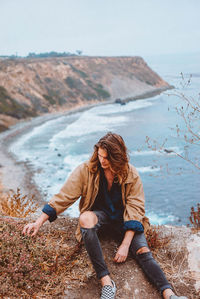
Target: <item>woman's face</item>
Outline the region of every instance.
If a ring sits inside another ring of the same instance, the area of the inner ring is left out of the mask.
[[[110,167],[110,163],[108,159],[107,151],[101,148],[99,148],[98,151],[98,158],[102,168],[105,170],[105,169],[109,169]]]

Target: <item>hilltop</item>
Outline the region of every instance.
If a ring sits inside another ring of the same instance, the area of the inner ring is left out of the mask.
[[[84,247],[75,240],[74,234],[78,220],[74,218],[60,217],[52,224],[46,223],[41,229],[36,238],[30,238],[21,234],[22,229],[27,221],[32,221],[35,219],[21,219],[6,217],[0,217],[0,233],[2,242],[0,248],[2,260],[0,267],[1,276],[0,279],[1,284],[0,297],[5,298],[38,298],[87,299],[100,297],[101,288]],[[188,296],[189,299],[198,299],[200,287],[199,280],[199,271],[198,264],[200,259],[198,252],[199,248],[200,232],[194,232],[191,228],[162,226],[158,227],[153,226],[147,239],[154,256],[161,266],[177,294]],[[117,264],[113,262],[114,254],[119,244],[106,233],[100,237],[103,251],[108,267],[117,286],[117,293],[116,298],[159,299],[161,297],[157,290],[147,280],[142,271],[132,257],[128,257],[127,261],[122,264]]]
[[[74,108],[101,102],[115,101],[116,99],[125,100],[131,100],[158,94],[163,91],[170,88],[169,84],[160,78],[147,64],[141,57],[95,57],[73,56],[65,57],[28,58],[8,59],[0,59],[0,131],[3,131],[21,119],[25,119],[48,113],[68,110]]]

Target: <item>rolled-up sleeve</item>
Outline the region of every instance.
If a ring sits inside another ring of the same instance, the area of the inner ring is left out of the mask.
[[[49,217],[49,219],[47,219],[51,222],[52,222],[57,219],[56,210],[53,208],[48,204],[47,204],[43,207],[42,212],[48,215]]]
[[[125,231],[130,230],[141,232],[144,232],[144,228],[141,222],[135,220],[131,220],[129,221],[125,221],[123,227]]]

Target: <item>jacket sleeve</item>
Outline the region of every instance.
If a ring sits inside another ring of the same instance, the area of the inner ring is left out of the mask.
[[[128,226],[134,223],[131,221],[137,221],[141,223],[142,224],[144,216],[145,216],[145,200],[143,187],[142,182],[139,175],[135,169],[134,173],[135,171],[132,181],[127,184],[125,192],[125,201],[126,203],[124,213],[124,221],[128,229]]]
[[[48,204],[56,211],[56,215],[57,215],[61,213],[73,204],[82,194],[84,183],[84,179],[87,178],[87,167],[84,162],[83,164],[79,165],[71,174],[64,184],[59,193],[54,195],[51,199]]]

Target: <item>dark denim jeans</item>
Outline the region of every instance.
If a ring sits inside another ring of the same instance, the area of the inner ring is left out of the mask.
[[[98,219],[98,223],[92,228],[81,228],[81,231],[84,243],[89,256],[97,275],[99,279],[105,276],[110,274],[104,259],[101,247],[97,233],[101,229],[107,227],[112,230],[116,234],[117,232],[118,238],[122,240],[125,232],[123,230],[121,225],[115,222],[110,221],[109,217],[102,211],[92,211],[97,215]],[[136,260],[148,278],[157,288],[161,293],[168,288],[172,288],[160,267],[157,263],[153,257],[151,252],[148,252],[140,254],[135,253],[142,247],[148,247],[148,245],[144,233],[136,232],[134,236],[129,249],[131,254]]]

